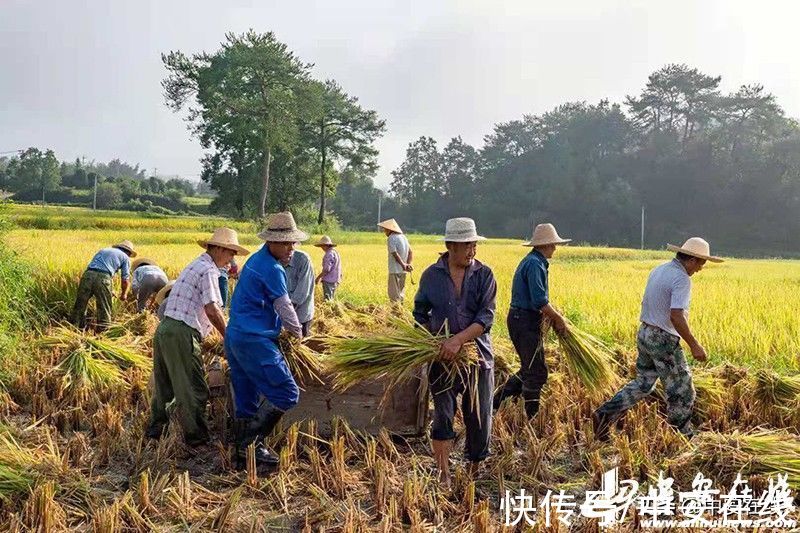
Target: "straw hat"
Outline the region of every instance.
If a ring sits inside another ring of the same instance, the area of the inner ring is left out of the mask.
[[[130,257],[136,257],[137,253],[134,248],[133,243],[129,240],[125,240],[112,246],[115,248],[121,249],[121,250],[129,252]]]
[[[459,217],[446,220],[445,235],[442,240],[446,242],[459,242],[464,243],[481,241],[486,240],[485,237],[478,236],[475,223],[473,219],[465,217]]]
[[[710,255],[710,247],[708,242],[699,237],[692,237],[685,241],[682,247],[670,244],[667,245],[667,249],[674,252],[680,252],[690,256],[718,263],[723,262],[722,258]]]
[[[156,265],[155,261],[152,260],[148,258],[142,257],[143,258],[136,259],[132,262],[131,266],[131,270],[133,271],[137,269],[138,267],[146,265]]]
[[[381,222],[377,224],[381,228],[389,230],[396,233],[402,234],[403,232],[397,222],[393,218]]]
[[[334,247],[338,245],[334,243],[329,236],[326,235],[321,237],[321,238],[318,242],[314,244],[314,246],[319,247],[330,246]]]
[[[166,299],[173,287],[177,280],[171,280],[157,293],[155,297],[155,301],[156,305],[160,305]]]
[[[309,237],[306,233],[298,229],[293,216],[289,211],[272,214],[268,217],[266,226],[262,232],[258,234],[258,237],[267,242],[299,242],[307,240]]]
[[[535,227],[531,239],[523,244],[523,246],[543,246],[553,244],[562,244],[570,242],[573,239],[562,239],[558,234],[554,226],[548,222],[543,224],[540,224]]]
[[[237,255],[248,255],[249,251],[239,245],[237,232],[231,228],[216,228],[211,238],[197,241],[201,247],[206,248],[211,245],[220,247],[235,251]]]

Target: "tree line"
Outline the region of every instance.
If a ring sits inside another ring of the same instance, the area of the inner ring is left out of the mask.
[[[17,156],[0,158],[0,189],[12,194],[11,198],[16,201],[86,205],[95,205],[99,208],[144,211],[166,214],[189,211],[189,206],[183,201],[184,197],[196,195],[199,191],[195,183],[185,179],[173,178],[165,180],[154,176],[147,177],[144,169],[117,159],[105,163],[92,161],[85,163],[79,158],[73,162],[59,161],[52,150],[32,147],[20,152]]]
[[[409,144],[404,162],[392,172],[393,213],[404,219],[404,226],[423,231],[439,231],[446,217],[462,215],[474,216],[483,232],[492,236],[524,237],[534,223],[553,220],[564,233],[580,241],[625,246],[639,246],[642,209],[644,209],[645,246],[656,247],[694,235],[703,235],[722,252],[752,254],[798,254],[800,244],[800,129],[796,120],[786,117],[775,97],[758,84],[745,85],[730,94],[720,91],[721,77],[710,76],[688,66],[672,64],[654,72],[638,95],[627,97],[623,103],[565,103],[548,112],[495,125],[478,150],[456,137],[440,148],[435,140],[425,135]]]

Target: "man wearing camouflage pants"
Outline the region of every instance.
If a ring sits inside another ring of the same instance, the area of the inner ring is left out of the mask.
[[[706,361],[706,351],[692,334],[687,319],[691,289],[691,276],[701,270],[707,261],[722,262],[720,258],[711,256],[709,244],[701,238],[695,237],[687,240],[682,247],[668,245],[668,249],[677,253],[673,260],[657,267],[650,273],[643,298],[640,318],[641,322],[637,337],[638,356],[636,378],[623,387],[615,396],[598,408],[593,417],[595,435],[600,440],[607,440],[610,426],[628,409],[650,394],[654,390],[657,378],[662,381],[667,401],[667,414],[669,423],[690,439],[693,434],[691,419],[695,393],[690,370],[680,344],[681,337],[690,348],[694,359],[698,361]]]

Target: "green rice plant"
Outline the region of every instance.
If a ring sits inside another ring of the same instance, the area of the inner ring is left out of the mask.
[[[389,379],[388,389],[397,384],[412,377],[420,367],[439,360],[439,352],[442,342],[447,339],[447,335],[434,335],[427,330],[401,318],[390,319],[392,332],[353,338],[332,338],[327,340],[330,351],[326,359],[327,366],[333,375],[334,388],[341,391],[365,380]],[[456,377],[455,372],[476,366],[479,359],[476,344],[470,343],[463,347],[455,360],[445,363],[452,378]]]
[[[602,341],[596,337],[578,328],[570,323],[564,333],[556,333],[561,350],[564,355],[567,368],[570,375],[580,380],[586,388],[589,395],[595,399],[613,393],[620,383],[620,377],[617,371],[617,365],[614,352]]]

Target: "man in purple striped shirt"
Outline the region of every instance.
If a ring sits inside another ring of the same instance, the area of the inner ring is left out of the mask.
[[[335,293],[342,278],[341,258],[335,249],[336,245],[329,236],[323,236],[315,246],[322,248],[324,252],[322,264],[322,270],[316,279],[317,283],[322,282],[324,299],[327,301],[334,299]]]

